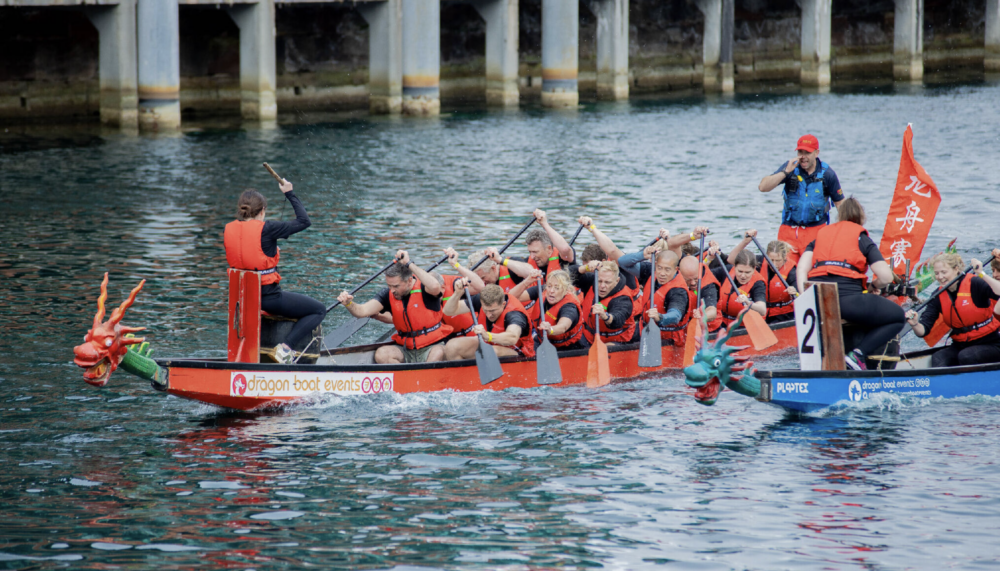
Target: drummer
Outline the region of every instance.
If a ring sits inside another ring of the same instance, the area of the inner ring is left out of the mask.
[[[993,306],[1000,297],[1000,282],[983,271],[982,262],[973,258],[970,263],[973,270],[930,301],[920,317],[915,311],[907,311],[907,320],[917,337],[924,337],[940,316],[945,324],[951,327],[952,343],[941,348],[931,356],[931,367],[961,366],[1000,362],[1000,322],[993,312]],[[932,259],[935,277],[942,286],[950,282],[958,276],[964,266],[961,256],[953,253],[942,253]]]

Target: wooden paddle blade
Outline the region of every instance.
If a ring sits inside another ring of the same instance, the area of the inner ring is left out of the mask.
[[[746,312],[743,323],[747,331],[754,349],[759,351],[777,344],[778,340],[773,332],[761,316],[756,312],[752,310]]]
[[[691,319],[687,327],[682,366],[687,367],[694,364],[694,358],[697,351],[697,341],[701,334],[701,319]]]
[[[610,383],[610,371],[607,348],[606,344],[598,336],[590,349],[588,356],[588,365],[587,384],[588,388],[595,388],[604,386]]]
[[[364,318],[352,318],[350,321],[333,331],[324,338],[323,342],[326,348],[333,349],[338,347],[370,321],[369,317]]]
[[[558,384],[563,381],[557,351],[545,335],[542,342],[536,350],[537,380],[538,384],[543,385]]]
[[[638,360],[638,366],[644,368],[655,368],[662,366],[662,348],[660,331],[654,322],[650,321],[642,331]]]
[[[494,349],[479,336],[479,345],[476,351],[475,357],[480,378],[481,384],[486,385],[500,378],[504,373]]]

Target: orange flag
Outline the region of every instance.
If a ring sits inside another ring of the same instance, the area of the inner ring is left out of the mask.
[[[915,159],[912,144],[913,133],[909,124],[904,134],[901,160],[894,194],[886,222],[880,246],[880,251],[895,273],[902,275],[906,273],[906,260],[910,261],[912,270],[917,264],[941,200],[939,192],[932,179]]]

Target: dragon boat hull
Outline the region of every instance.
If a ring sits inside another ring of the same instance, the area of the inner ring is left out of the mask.
[[[977,395],[1000,396],[1000,363],[956,367],[930,368],[930,356],[939,349],[930,349],[903,355],[895,370],[844,371],[810,371],[788,370],[760,371],[756,375],[762,384],[758,400],[771,403],[792,411],[811,412],[844,402],[857,402],[889,395],[923,398],[953,398]]]
[[[157,387],[176,396],[228,408],[246,411],[283,405],[297,400],[330,394],[347,395],[377,394],[384,392],[405,393],[447,390],[464,391],[495,390],[538,387],[535,359],[508,357],[500,359],[505,375],[486,386],[480,383],[474,360],[418,364],[378,365],[373,363],[374,351],[381,345],[366,345],[323,352],[315,365],[287,365],[260,363],[236,363],[223,360],[157,359],[157,363],[167,371],[167,387]],[[611,377],[616,380],[627,380],[654,373],[681,370],[684,347],[665,344],[662,348],[662,365],[656,369],[639,368],[638,363],[639,342],[625,345],[608,346]],[[561,385],[583,384],[587,378],[588,350],[561,352],[559,361],[564,381]],[[763,351],[745,350],[748,355],[771,354],[796,347],[794,322],[772,325],[779,343]],[[746,333],[737,331],[730,340],[730,345],[751,345]]]

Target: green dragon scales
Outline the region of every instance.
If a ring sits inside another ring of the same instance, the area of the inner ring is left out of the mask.
[[[761,388],[760,382],[754,375],[757,370],[752,368],[753,362],[746,356],[735,355],[749,346],[736,347],[724,345],[742,323],[745,314],[750,308],[745,308],[728,328],[721,329],[713,345],[709,342],[707,320],[703,317],[702,329],[705,333],[703,338],[696,340],[698,350],[692,365],[684,368],[686,383],[697,390],[694,396],[697,402],[706,405],[713,405],[724,388],[728,388],[738,393],[754,398],[759,396]]]

